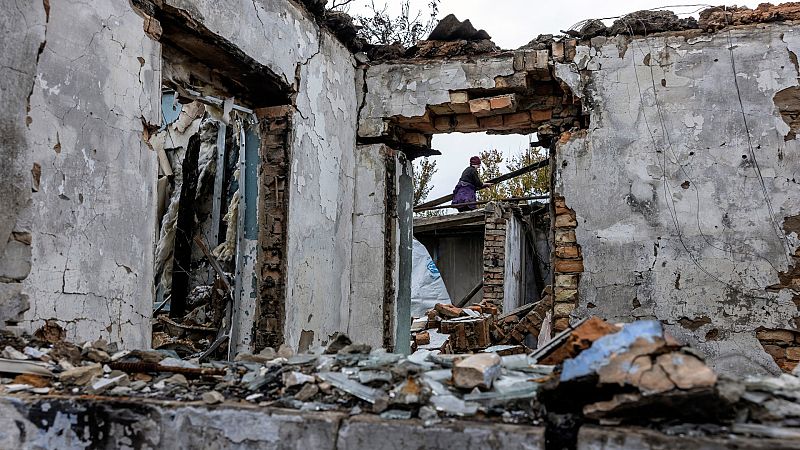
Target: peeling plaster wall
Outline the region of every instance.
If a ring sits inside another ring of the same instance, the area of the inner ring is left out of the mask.
[[[126,0],[103,0],[89,5],[65,0],[51,0],[46,45],[38,63],[30,110],[29,153],[25,155],[26,174],[31,160],[42,166],[41,186],[22,219],[33,228],[33,271],[24,286],[35,300],[24,325],[32,331],[49,318],[57,318],[67,328],[70,340],[107,338],[128,347],[149,347],[149,317],[152,304],[152,276],[157,166],[156,154],[143,143],[143,123],[159,124],[160,80],[160,46],[144,35],[143,22]],[[288,343],[297,346],[302,329],[315,330],[314,345],[326,341],[332,333],[346,330],[350,321],[350,296],[359,290],[351,287],[357,100],[355,61],[347,49],[290,1],[245,0],[234,2],[167,0],[168,5],[178,9],[271,70],[296,92],[291,142],[293,155],[288,226],[288,262],[285,335]],[[28,39],[22,43],[35,49],[44,36],[43,7],[36,5],[27,21]],[[4,8],[3,22],[21,22]],[[21,66],[17,70],[33,79],[33,71]],[[3,232],[15,224],[3,220]],[[27,188],[24,177],[13,184]],[[15,95],[26,93],[24,88],[15,88]],[[15,119],[24,126],[17,107]],[[378,320],[375,331],[384,325]]]
[[[32,203],[24,212],[24,219],[32,231],[32,270],[24,285],[31,298],[31,309],[26,313],[24,325],[32,332],[46,319],[55,318],[67,329],[69,339],[111,339],[128,348],[150,346],[149,313],[152,306],[152,269],[155,210],[156,155],[142,141],[143,122],[159,123],[160,49],[142,31],[143,20],[132,10],[128,0],[106,0],[88,3],[65,0],[50,0],[45,44],[39,57],[30,104],[27,153],[31,161],[41,166],[40,190],[32,194]]]
[[[321,51],[300,68],[300,83],[292,134],[292,158],[290,181],[288,232],[288,265],[285,337],[288,344],[297,348],[302,330],[315,330],[313,346],[328,341],[334,333],[348,329],[351,308],[351,258],[353,233],[362,231],[353,229],[355,194],[357,100],[355,84],[355,62],[348,50],[326,32],[321,35]],[[381,329],[378,321],[375,330]]]
[[[785,272],[798,243],[796,233],[787,237],[781,228],[785,217],[800,214],[800,188],[796,173],[800,161],[798,140],[783,141],[789,130],[772,98],[778,91],[798,84],[797,52],[800,46],[800,32],[789,26],[776,24],[731,30],[711,35],[692,34],[638,38],[623,47],[615,41],[593,40],[593,46],[579,46],[574,64],[557,66],[557,74],[581,95],[591,114],[592,130],[575,135],[558,147],[557,191],[577,214],[577,241],[583,249],[585,270],[580,283],[579,304],[573,318],[596,314],[611,320],[660,319],[678,339],[686,339],[705,353],[718,371],[732,373],[779,372],[775,362],[763,350],[755,336],[757,327],[790,328],[798,312],[790,291],[768,292],[765,287],[778,283],[778,272]],[[753,149],[775,217],[773,224],[749,145],[731,63],[728,39],[732,40],[737,79]]]
[[[353,223],[352,252],[352,275],[350,298],[351,305],[348,318],[346,332],[354,342],[365,343],[377,348],[383,347],[383,328],[377,333],[376,325],[383,324],[385,300],[385,266],[388,262],[386,252],[386,238],[391,239],[392,230],[386,230],[387,159],[391,154],[391,149],[382,145],[357,146],[356,156],[357,160],[355,183],[355,197]]]
[[[290,140],[292,158],[289,191],[289,215],[288,219],[286,317],[284,333],[286,343],[298,349],[303,331],[314,331],[313,341],[303,341],[312,346],[327,342],[334,333],[347,331],[352,309],[351,291],[353,220],[355,198],[357,98],[355,60],[348,50],[328,32],[320,29],[312,19],[289,1],[238,0],[230,3],[213,0],[167,0],[168,4],[184,10],[210,30],[232,43],[253,59],[271,70],[297,92]],[[382,325],[377,322],[373,331],[380,330]]]
[[[36,65],[39,49],[44,41],[47,18],[43,3],[27,2],[21,6],[13,0],[1,0],[0,5],[0,93],[4,105],[0,112],[0,200],[0,290],[0,328],[17,321],[29,305],[20,282],[30,271],[31,255],[30,242],[24,243],[14,239],[14,232],[27,232],[28,225],[19,222],[19,212],[28,205],[33,181],[32,164],[28,150],[29,138],[26,123],[26,108],[36,74]]]

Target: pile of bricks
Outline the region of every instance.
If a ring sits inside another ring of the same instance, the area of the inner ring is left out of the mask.
[[[764,349],[775,361],[784,372],[791,373],[800,363],[800,332],[792,330],[782,329],[765,329],[763,328],[756,331],[756,336],[762,345]]]
[[[448,335],[447,341],[438,349],[447,354],[479,352],[496,345],[515,346],[521,351],[526,350],[525,343],[526,336],[538,337],[548,312],[553,308],[553,299],[549,285],[545,290],[542,300],[533,305],[526,305],[506,314],[500,314],[497,307],[489,302],[462,308],[447,304],[438,304],[427,313],[427,320],[423,327],[412,332],[412,351],[431,343],[431,330]]]
[[[554,264],[555,283],[554,287],[553,326],[554,332],[559,332],[568,328],[570,315],[576,307],[578,302],[578,287],[580,276],[584,269],[581,247],[577,243],[575,231],[577,227],[577,221],[575,211],[567,207],[564,197],[559,196],[554,198],[555,215],[553,221],[553,225],[555,237]]]
[[[444,353],[468,353],[482,350],[493,345],[492,329],[496,328],[495,319],[498,312],[496,308],[490,304],[471,306],[467,308],[460,308],[450,304],[438,304],[427,313],[427,322],[423,329],[412,333],[412,350],[430,343],[430,334],[428,330],[435,330],[439,333],[449,335],[447,340],[440,349]]]
[[[527,336],[531,336],[538,337],[548,313],[553,307],[553,297],[551,293],[552,289],[548,286],[545,290],[543,297],[532,309],[523,315],[519,316],[515,314],[511,314],[500,320],[500,325],[504,330],[505,338],[500,343],[509,345],[516,344],[523,344]]]

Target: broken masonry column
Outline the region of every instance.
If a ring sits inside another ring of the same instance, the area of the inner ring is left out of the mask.
[[[485,223],[483,257],[483,273],[484,287],[483,302],[496,307],[501,313],[504,299],[506,231],[508,219],[511,213],[500,202],[490,202],[484,207],[485,217]]]
[[[287,264],[286,256],[287,240],[287,222],[289,203],[289,193],[287,189],[290,174],[291,150],[289,140],[291,125],[292,109],[288,106],[279,106],[260,109],[256,111],[259,121],[261,143],[259,152],[262,164],[259,171],[258,230],[258,248],[256,272],[258,280],[258,296],[252,332],[252,341],[253,351],[257,352],[267,347],[277,348],[284,343],[284,335]]]
[[[554,275],[555,281],[553,289],[554,302],[553,309],[553,332],[558,333],[568,328],[570,315],[576,307],[578,302],[578,287],[580,276],[584,268],[581,247],[577,244],[576,233],[577,223],[575,211],[567,207],[564,196],[557,196],[553,199],[555,212],[553,223],[554,231]]]

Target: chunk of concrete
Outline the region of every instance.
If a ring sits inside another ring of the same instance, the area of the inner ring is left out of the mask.
[[[679,388],[684,390],[698,388],[711,387],[715,385],[717,380],[716,374],[701,360],[691,355],[675,352],[667,354],[661,355],[657,358],[658,364],[662,367],[673,383]]]
[[[22,319],[22,314],[30,308],[30,304],[28,300],[28,296],[22,293],[22,283],[4,283],[0,282],[0,327],[9,322],[16,322]]]
[[[73,369],[63,372],[59,375],[59,379],[62,383],[81,386],[88,384],[92,378],[102,376],[103,372],[102,365],[98,363],[85,366],[77,367]]]
[[[291,372],[287,372],[283,374],[282,379],[284,386],[288,388],[301,385],[308,383],[315,383],[315,378],[297,371],[293,371]]]
[[[490,389],[494,381],[500,375],[501,359],[498,355],[491,353],[482,353],[473,355],[455,364],[453,371],[453,381],[456,386],[463,389],[473,389],[477,387],[486,389]]]
[[[427,40],[451,41],[456,40],[484,40],[491,39],[490,35],[484,30],[478,30],[471,24],[470,20],[461,21],[453,14],[449,14],[440,21],[432,31]]]
[[[210,405],[222,403],[225,399],[224,395],[216,391],[208,391],[203,394],[201,398],[202,398],[203,402]]]

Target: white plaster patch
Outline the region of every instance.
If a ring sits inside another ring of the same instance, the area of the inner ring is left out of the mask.
[[[95,169],[95,161],[90,158],[87,154],[85,148],[82,148],[81,151],[85,162],[91,173],[94,173]]]
[[[705,120],[702,115],[692,113],[688,112],[684,117],[683,122],[686,127],[691,128],[697,128],[697,131],[702,131],[702,127]]]
[[[780,75],[776,71],[770,70],[761,70],[756,77],[758,88],[761,92],[768,93],[775,92],[781,89],[780,82]]]

